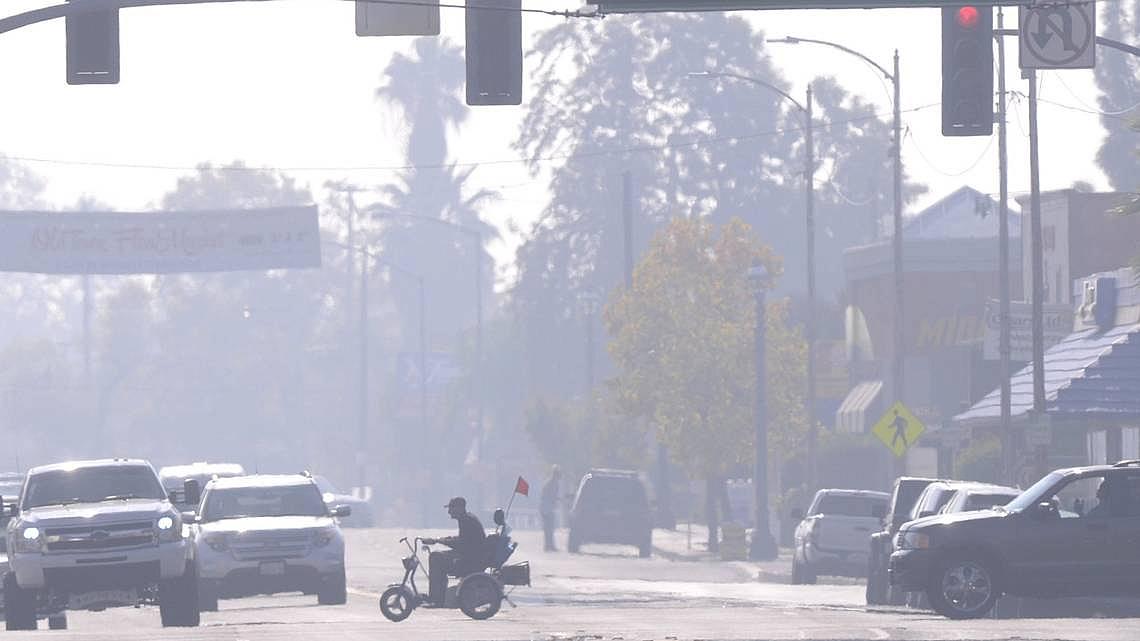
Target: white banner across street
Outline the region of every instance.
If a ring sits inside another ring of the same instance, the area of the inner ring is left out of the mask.
[[[188,272],[207,272],[319,267],[321,263],[318,211],[315,206],[247,210],[129,213],[113,212],[0,212],[0,271],[54,274],[154,274]]]

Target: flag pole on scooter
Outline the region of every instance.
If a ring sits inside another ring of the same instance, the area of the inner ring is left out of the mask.
[[[516,481],[516,485],[507,506],[504,520],[508,517],[514,500],[517,495],[529,496],[529,483],[520,475]]]

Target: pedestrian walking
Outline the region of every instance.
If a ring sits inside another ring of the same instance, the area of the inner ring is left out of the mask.
[[[561,472],[559,466],[553,465],[550,475],[542,488],[540,498],[540,513],[544,534],[544,550],[550,552],[557,551],[554,539],[554,533],[557,523],[556,511],[560,498],[560,490]]]

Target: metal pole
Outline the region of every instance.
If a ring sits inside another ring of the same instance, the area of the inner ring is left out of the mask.
[[[902,166],[901,153],[902,140],[901,123],[901,87],[898,50],[894,56],[894,130],[895,184],[892,246],[893,256],[894,313],[894,354],[892,369],[892,394],[895,401],[901,401],[904,395],[905,357],[906,347],[905,302],[905,289],[903,255],[903,240]]]
[[[368,418],[368,344],[367,333],[368,257],[365,250],[361,249],[360,282],[359,321],[359,345],[360,349],[359,372],[359,414],[358,437],[358,463],[359,487],[364,488],[366,483],[367,432]]]
[[[625,283],[627,289],[631,289],[634,268],[632,232],[633,222],[633,210],[632,177],[631,172],[625,170],[622,174],[622,213],[623,235],[623,252]]]
[[[92,312],[90,275],[85,273],[82,277],[82,316],[84,379],[84,384],[89,386],[91,382],[91,320]]]
[[[420,405],[421,427],[427,435],[428,421],[428,405],[426,351],[427,340],[426,335],[426,314],[424,277],[417,276],[419,316],[419,352],[420,388]]]
[[[1026,74],[1029,81],[1029,126],[1030,148],[1031,224],[1032,324],[1033,372],[1033,407],[1036,414],[1041,415],[1045,408],[1044,371],[1043,302],[1044,293],[1043,254],[1043,241],[1041,215],[1039,167],[1038,120],[1036,74],[1034,70],[1028,70]]]
[[[485,437],[484,424],[483,363],[483,310],[482,287],[483,240],[481,232],[477,232],[475,236],[476,241],[475,254],[476,319],[476,368],[477,376],[475,380],[475,389],[477,408],[477,460],[482,463]]]
[[[777,547],[770,530],[768,502],[768,471],[766,375],[766,307],[764,283],[754,281],[755,293],[756,318],[754,330],[754,343],[756,376],[755,409],[754,468],[753,481],[755,511],[754,518],[754,527],[748,556],[752,561],[771,560],[777,558]]]
[[[809,487],[814,490],[818,479],[817,458],[816,384],[815,369],[816,313],[816,279],[814,201],[814,160],[812,88],[809,83],[806,91],[805,116],[805,179],[807,255],[807,315],[806,322],[807,364],[807,389],[806,400],[809,425],[808,434],[808,475]]]
[[[1000,368],[1000,425],[1003,468],[1006,474],[1006,482],[1016,481],[1016,442],[1011,431],[1011,395],[1010,304],[1008,178],[1005,59],[1004,40],[999,35],[997,39],[998,67],[998,102],[997,106],[998,122],[999,170],[999,298],[1000,331],[999,344]],[[998,29],[1004,28],[1003,10],[998,7]]]

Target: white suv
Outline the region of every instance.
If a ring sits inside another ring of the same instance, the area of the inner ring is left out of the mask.
[[[336,519],[349,515],[349,508],[327,506],[311,476],[299,475],[259,475],[211,480],[205,488],[195,530],[195,542],[199,584],[199,605],[204,612],[217,610],[218,599],[288,592],[316,594],[321,605],[336,605],[346,603],[345,554],[344,539]]]
[[[191,546],[185,534],[181,515],[174,509],[152,466],[143,460],[115,459],[61,463],[31,469],[8,529],[10,569],[3,578],[7,630],[35,630],[39,614],[50,616],[54,627],[60,613],[70,609],[96,610],[158,602],[163,626],[196,626],[200,623]]]

